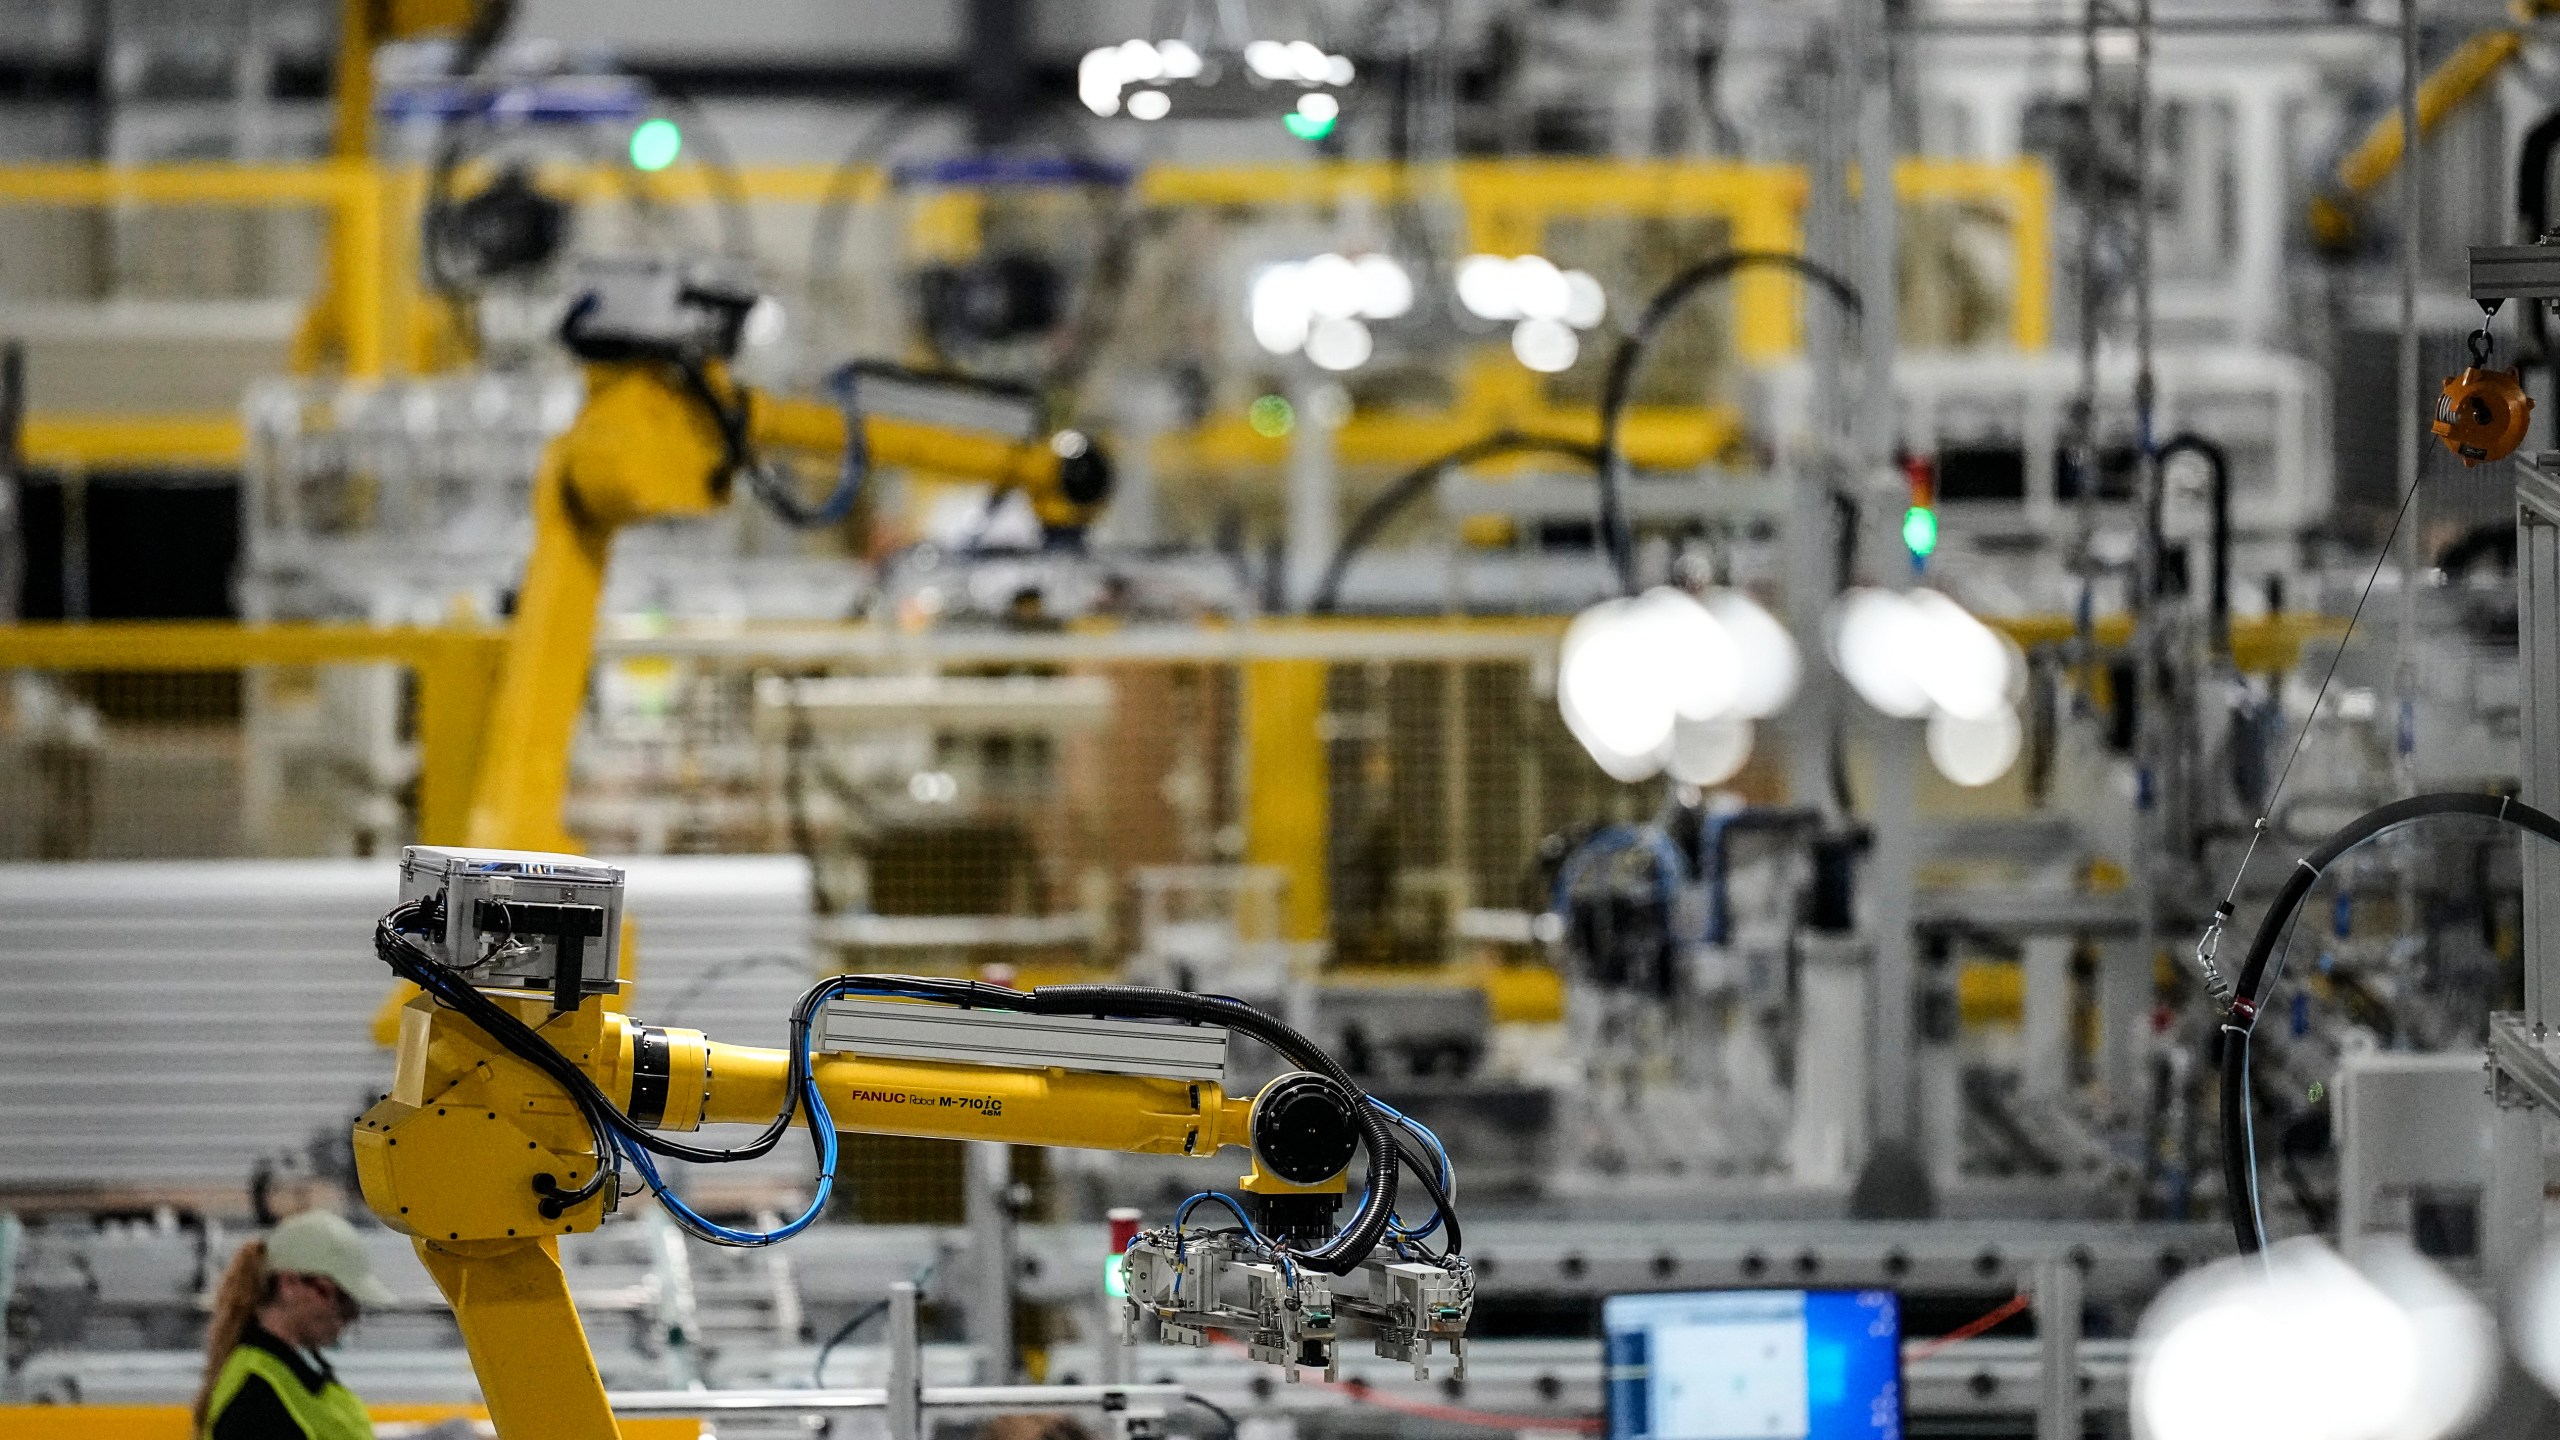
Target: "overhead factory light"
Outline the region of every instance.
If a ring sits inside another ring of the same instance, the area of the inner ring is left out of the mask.
[[[1606,312],[1605,292],[1596,278],[1584,271],[1561,269],[1541,255],[1509,257],[1476,253],[1459,260],[1454,276],[1459,303],[1471,314],[1489,321],[1511,321],[1525,318],[1558,320],[1586,329],[1598,324]]]
[[[1338,372],[1350,371],[1367,362],[1373,352],[1374,341],[1369,328],[1358,319],[1349,317],[1326,317],[1318,320],[1311,326],[1305,348],[1306,357],[1321,369]]]
[[[1835,664],[1863,700],[1881,713],[1900,719],[1928,719],[1927,748],[1934,764],[1948,780],[1967,787],[1987,784],[2005,774],[2017,758],[2022,731],[2014,708],[2023,691],[2026,667],[2015,645],[1940,592],[1920,587],[1902,592],[1861,587],[1842,596],[1831,618],[1830,641]]]
[[[1704,604],[1737,647],[1739,665],[1732,711],[1747,718],[1767,718],[1780,712],[1792,701],[1801,680],[1801,663],[1794,637],[1764,608],[1741,590],[1718,589],[1705,596]]]
[[[1755,737],[1752,723],[1746,719],[1730,717],[1704,721],[1677,721],[1662,766],[1670,777],[1685,784],[1704,787],[1722,783],[1738,773],[1750,756]]]
[[[1410,312],[1415,294],[1411,277],[1402,265],[1388,255],[1373,253],[1358,257],[1354,262],[1361,298],[1360,314],[1373,319],[1392,319]]]
[[[1595,328],[1606,318],[1607,304],[1604,286],[1587,271],[1561,269],[1544,256],[1473,254],[1459,261],[1453,277],[1460,306],[1479,319],[1514,323],[1511,339],[1514,355],[1526,367],[1545,374],[1569,369],[1580,357],[1579,331]]]
[[[2225,1259],[2181,1279],[2161,1294],[2136,1331],[2131,1408],[2137,1432],[2151,1440],[2439,1440],[2476,1420],[2495,1389],[2497,1354],[2493,1321],[2478,1305],[2411,1249],[2378,1246],[2351,1265],[2319,1240],[2306,1237],[2277,1244],[2260,1257]]]
[[[1562,271],[1542,256],[1526,255],[1514,259],[1509,270],[1510,291],[1509,298],[1514,309],[1522,318],[1563,321],[1568,308],[1570,290]]]
[[[1983,717],[1966,719],[1942,710],[1929,715],[1923,741],[1933,765],[1952,783],[1969,789],[1992,783],[2010,770],[2023,747],[2023,728],[2015,712],[2005,705]]]
[[[1525,319],[1514,325],[1511,336],[1511,347],[1516,358],[1526,367],[1540,373],[1559,373],[1571,368],[1579,355],[1579,339],[1571,327],[1556,319]]]
[[[1752,720],[1777,712],[1793,694],[1799,667],[1791,638],[1756,603],[1735,591],[1712,592],[1704,601],[1666,585],[1632,599],[1607,600],[1584,611],[1568,628],[1558,656],[1557,699],[1564,723],[1606,773],[1629,783],[1665,772],[1689,784],[1717,784],[1736,772],[1749,756],[1753,738]]]
[[[1586,271],[1574,269],[1561,272],[1566,289],[1566,303],[1560,318],[1576,329],[1587,330],[1595,328],[1606,318],[1606,291],[1596,278]]]
[[[1603,769],[1619,780],[1641,779],[1658,772],[1677,717],[1657,676],[1660,658],[1646,653],[1640,627],[1626,623],[1635,601],[1614,598],[1587,609],[1569,626],[1562,642],[1557,674],[1557,702],[1566,725]]]
[[[1371,252],[1354,257],[1330,252],[1305,259],[1266,266],[1255,274],[1248,289],[1247,316],[1257,344],[1272,355],[1301,353],[1321,368],[1337,371],[1356,369],[1373,355],[1375,339],[1370,322],[1395,319],[1409,312],[1415,295],[1410,275],[1392,256]]]
[[[1342,95],[1356,74],[1353,62],[1310,41],[1258,38],[1236,45],[1232,39],[1203,48],[1183,39],[1133,39],[1085,52],[1078,65],[1078,98],[1094,114],[1105,117],[1124,114],[1144,122],[1175,115],[1228,118],[1277,115],[1293,135],[1312,141],[1334,130],[1343,113]]]
[[[2547,1246],[2535,1259],[2516,1298],[2509,1343],[2521,1366],[2556,1396],[2560,1396],[2560,1244]]]

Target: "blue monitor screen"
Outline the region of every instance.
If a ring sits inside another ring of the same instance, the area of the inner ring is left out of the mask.
[[[1608,1440],[1900,1440],[1902,1425],[1899,1306],[1894,1292],[1873,1290],[1730,1290],[1610,1296],[1603,1305]]]

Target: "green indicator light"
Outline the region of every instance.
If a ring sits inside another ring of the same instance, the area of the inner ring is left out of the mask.
[[[1338,122],[1338,115],[1318,119],[1294,111],[1282,116],[1284,126],[1291,135],[1299,139],[1312,142],[1322,140],[1334,130]]]
[[[664,118],[655,118],[644,122],[633,130],[629,144],[630,161],[635,168],[645,172],[655,172],[665,169],[677,159],[682,143],[680,128],[672,121]]]
[[[1914,559],[1924,560],[1932,554],[1937,546],[1939,530],[1938,521],[1933,509],[1923,506],[1912,506],[1907,509],[1902,526],[1902,538]]]
[[[1266,394],[1253,401],[1248,410],[1247,420],[1250,428],[1257,434],[1266,438],[1279,438],[1288,435],[1294,427],[1294,408],[1286,398],[1275,394]]]
[[[1113,1254],[1106,1258],[1103,1273],[1103,1291],[1109,1298],[1124,1299],[1128,1296],[1125,1273],[1126,1254]]]

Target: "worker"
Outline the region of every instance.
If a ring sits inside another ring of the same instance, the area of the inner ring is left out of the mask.
[[[193,1410],[196,1440],[369,1440],[373,1433],[365,1406],[337,1377],[319,1351],[334,1344],[366,1305],[383,1306],[394,1298],[373,1272],[353,1227],[338,1214],[316,1209],[293,1216],[240,1247],[220,1279],[207,1334],[207,1364]]]

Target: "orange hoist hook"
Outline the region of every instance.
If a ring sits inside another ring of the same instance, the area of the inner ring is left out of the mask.
[[[2502,459],[2517,449],[2525,437],[2533,405],[2520,382],[2520,369],[2488,369],[2493,341],[2486,327],[2474,332],[2468,341],[2471,363],[2460,375],[2446,379],[2439,396],[2432,431],[2468,467]]]

